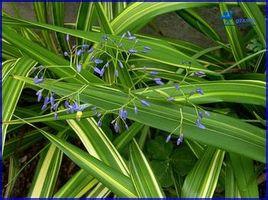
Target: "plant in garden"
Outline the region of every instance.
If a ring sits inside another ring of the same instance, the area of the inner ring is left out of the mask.
[[[4,196],[17,196],[14,192],[28,165],[32,166],[33,177],[29,177],[31,186],[24,195],[31,197],[193,197],[261,197],[262,177],[264,172],[265,150],[265,117],[264,113],[265,95],[264,55],[265,51],[263,4],[259,3],[144,3],[80,2],[76,22],[64,24],[64,2],[51,3],[33,2],[37,22],[26,20],[18,16],[13,17],[4,12],[3,17],[3,63],[3,106],[2,151],[8,177],[4,180],[5,191]],[[139,30],[157,16],[169,12],[174,12],[196,30],[212,41],[214,45],[204,48],[189,42],[162,37],[138,34]],[[225,41],[198,12],[197,8],[211,9],[211,5],[219,9],[218,17],[227,36]],[[225,21],[231,22],[237,18],[232,9],[240,9],[247,18],[253,19],[254,26],[247,26],[248,35],[241,32],[239,27],[226,25]],[[72,161],[65,161],[64,156],[68,157]],[[231,11],[232,15],[225,15]]]

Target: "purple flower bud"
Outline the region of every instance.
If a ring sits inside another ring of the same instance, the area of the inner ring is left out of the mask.
[[[129,49],[128,51],[130,54],[134,54],[138,52],[137,50],[132,48],[133,49]]]
[[[94,47],[93,46],[86,52],[91,53],[94,51]]]
[[[77,102],[74,102],[72,106],[73,110],[75,111],[79,111],[79,106]]]
[[[118,121],[116,121],[113,126],[114,126],[114,129],[116,133],[119,133],[120,129],[120,127],[117,122]]]
[[[204,77],[205,75],[206,74],[202,71],[197,71],[192,74],[195,76],[200,77]]]
[[[145,100],[141,100],[141,104],[144,106],[150,106],[150,103]]]
[[[159,85],[164,85],[164,84],[161,79],[162,78],[154,78],[155,83]]]
[[[52,107],[53,106],[55,102],[55,97],[54,99],[53,92],[50,97],[50,102]]]
[[[206,128],[201,122],[200,118],[199,117],[196,121],[196,123],[197,127],[201,129],[205,129]]]
[[[120,68],[123,68],[123,65],[121,61],[119,59],[118,61]]]
[[[101,76],[102,77],[104,73],[105,69],[106,68],[102,68],[101,71],[99,68],[95,67],[94,69],[94,73],[95,72]]]
[[[158,72],[156,71],[152,71],[151,70],[150,75],[154,75],[153,76],[158,74]]]
[[[176,143],[178,146],[182,143],[183,139],[183,134],[180,134],[179,138],[178,138]]]
[[[198,113],[199,118],[202,119],[203,118],[203,114],[200,110]]]
[[[175,98],[173,97],[168,97],[167,100],[168,101],[170,102],[175,101]]]
[[[114,73],[116,78],[117,76],[118,78],[118,70],[116,69]]]
[[[38,84],[43,82],[44,81],[43,77],[39,78],[38,77],[37,75],[36,75],[33,80],[35,84]]]
[[[199,89],[196,89],[196,93],[201,94],[199,95],[203,95],[204,94],[202,89],[201,88],[197,88]]]
[[[179,90],[180,87],[179,84],[175,83],[174,86],[176,90]]]
[[[45,110],[46,109],[49,102],[49,98],[50,100],[49,96],[46,96],[44,100],[44,103],[41,109],[41,110]]]
[[[68,56],[68,52],[65,51],[64,54],[64,56]]]
[[[171,137],[171,135],[168,135],[166,139],[166,143],[168,143],[170,141]]]
[[[69,34],[67,34],[66,37],[66,41],[69,42]]]
[[[103,60],[97,58],[93,61],[97,64],[99,64],[103,63]]]
[[[83,44],[82,47],[82,49],[86,49],[90,47],[89,46],[88,44]]]
[[[137,114],[138,113],[138,109],[135,105],[134,110],[135,114]]]
[[[52,107],[52,109],[56,111],[58,109],[59,103],[58,101],[57,103],[55,103]]]
[[[42,97],[42,91],[44,90],[40,89],[42,90],[38,90],[36,93],[37,97],[37,100],[39,103]]]
[[[82,64],[77,64],[76,69],[77,67],[77,72],[80,73],[82,68]]]
[[[57,120],[58,119],[58,115],[57,112],[54,112],[54,119]]]
[[[127,111],[126,110],[122,108],[122,109],[119,110],[119,116],[124,120],[128,119],[127,118]]]
[[[83,52],[80,48],[76,53],[77,56],[80,56]]]
[[[102,120],[100,118],[99,121],[97,123],[98,127],[101,127],[102,125]]]

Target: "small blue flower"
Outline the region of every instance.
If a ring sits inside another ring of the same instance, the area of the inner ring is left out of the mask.
[[[118,61],[120,68],[123,68],[123,65],[121,61],[119,59]]]
[[[54,112],[54,119],[57,120],[58,119],[58,115],[57,112]]]
[[[168,99],[166,100],[170,102],[175,101],[175,98],[170,96],[171,97],[166,98]]]
[[[65,51],[64,54],[64,56],[68,56],[68,52]]]
[[[204,77],[205,75],[206,74],[202,71],[197,71],[192,74],[195,76],[200,77]]]
[[[99,68],[95,67],[94,69],[94,73],[95,72],[101,76],[102,77],[104,73],[105,69],[106,68],[102,68],[101,71]]]
[[[124,120],[128,119],[127,118],[127,111],[123,108],[119,110],[119,114],[120,118],[122,118]]]
[[[58,109],[59,103],[58,101],[57,103],[55,103],[52,107],[52,109],[56,111]]]
[[[77,72],[80,73],[82,69],[82,64],[78,63],[80,64],[77,64],[76,69],[77,67]]]
[[[176,90],[179,90],[180,88],[179,84],[177,83],[175,83],[174,86]]]
[[[168,135],[166,139],[166,143],[168,143],[170,141],[171,137],[171,135]]]
[[[50,97],[50,102],[52,107],[55,103],[55,99],[53,95],[55,94],[52,93]]]
[[[159,85],[164,85],[164,82],[162,82],[161,78],[154,78],[155,83]]]
[[[94,47],[93,46],[86,52],[91,53],[94,51]]]
[[[35,84],[38,84],[43,82],[44,80],[44,78],[43,77],[39,78],[38,75],[36,75],[33,80]]]
[[[50,99],[49,96],[46,96],[44,100],[44,103],[41,109],[41,110],[45,110],[46,109],[48,104],[50,100],[48,99]]]
[[[137,50],[132,48],[133,49],[129,49],[128,51],[130,54],[134,54],[138,52]]]
[[[137,114],[138,113],[138,109],[135,105],[134,109],[134,113]]]
[[[38,90],[36,93],[37,97],[37,100],[39,103],[42,98],[42,91],[44,90],[40,89],[42,90]]]
[[[153,76],[158,74],[158,72],[156,71],[151,71],[150,74],[151,75]]]
[[[80,56],[83,52],[82,48],[81,50],[80,48],[76,53],[77,56]]]
[[[196,94],[197,93],[201,95],[203,95],[204,94],[202,89],[201,88],[197,88],[196,90]]]
[[[102,125],[102,120],[100,118],[97,123],[98,127],[101,127]]]
[[[69,42],[69,34],[67,34],[66,37],[66,41]]]
[[[89,46],[88,44],[83,44],[82,47],[82,49],[86,49],[90,47]]]
[[[97,64],[99,64],[103,63],[103,60],[97,58],[93,61]]]
[[[114,126],[114,129],[116,133],[119,133],[120,129],[120,127],[117,122],[118,121],[116,121],[113,126]]]
[[[118,70],[116,69],[114,73],[115,77],[118,77]]]
[[[200,110],[198,113],[199,118],[202,119],[203,118],[203,114]]]
[[[151,48],[147,46],[144,46],[144,48],[142,52],[145,53],[146,53],[151,50]]]
[[[196,121],[196,123],[197,127],[201,129],[205,129],[206,128],[201,122],[200,118],[199,117]]]
[[[150,103],[149,102],[145,100],[141,100],[141,104],[144,106],[150,106]]]
[[[183,140],[183,134],[180,134],[179,138],[178,138],[176,143],[178,147],[182,142]]]

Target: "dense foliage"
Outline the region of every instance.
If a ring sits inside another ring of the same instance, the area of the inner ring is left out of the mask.
[[[12,196],[21,176],[30,164],[34,166],[34,174],[29,179],[30,186],[26,192],[29,197],[196,197],[260,197],[263,192],[265,153],[265,21],[263,13],[264,3],[181,3],[149,3],[137,2],[128,4],[123,2],[112,3],[80,2],[75,23],[65,23],[64,18],[64,3],[51,3],[37,2],[33,3],[36,19],[32,21],[3,13],[2,32],[2,81],[3,95],[2,156],[6,168],[5,172],[8,177],[4,183],[4,197]],[[214,43],[208,49],[192,43],[162,36],[144,35],[140,32],[141,28],[150,23],[154,17],[173,11],[189,25]],[[225,37],[218,33],[199,12],[203,8],[220,10],[217,18],[221,19]],[[77,165],[67,180],[63,179],[67,163],[71,161]]]

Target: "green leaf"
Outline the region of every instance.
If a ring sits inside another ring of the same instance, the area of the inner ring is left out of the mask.
[[[198,161],[195,166],[192,170],[187,176],[184,182],[182,189],[182,197],[187,198],[212,198],[217,184],[224,156],[224,151],[218,150],[214,148],[210,147],[209,146],[202,158],[198,160]]]
[[[135,197],[136,193],[131,181],[129,178],[120,172],[112,168],[75,146],[70,144],[64,140],[63,140],[56,136],[54,136],[43,131],[42,130],[42,134],[61,150],[73,161],[79,166],[84,169],[90,174],[95,177],[107,187],[117,195],[121,197]]]
[[[162,191],[160,186],[154,175],[152,170],[143,153],[140,149],[137,143],[136,143],[134,139],[133,142],[131,146],[130,147],[130,171],[132,180],[135,187],[140,198],[141,197],[164,197],[163,191]]]
[[[31,184],[32,187],[29,196],[33,198],[40,198],[51,197],[54,191],[59,172],[62,159],[62,152],[55,145],[51,144],[47,151],[45,156],[44,159],[40,160],[41,164],[37,164],[41,167],[39,169],[35,171],[36,174],[34,180]],[[59,133],[58,132],[58,137],[63,137],[64,139],[64,134],[70,129],[68,128]]]
[[[25,84],[22,82],[13,79],[11,75],[15,75],[28,76],[30,72],[31,69],[36,65],[35,61],[27,57],[23,57],[19,59],[18,59],[13,68],[12,67],[12,71],[8,72],[8,76],[4,81],[2,86],[3,90],[3,102],[2,108],[3,106],[3,112],[2,117],[3,121],[8,121],[11,119],[19,99],[23,88]],[[2,129],[2,152],[4,152],[4,147],[5,143],[6,133],[8,126],[8,124],[3,124]]]
[[[254,171],[253,161],[252,160],[234,153],[230,153],[230,156],[231,164],[234,174],[237,185],[239,189],[239,192],[242,198],[255,198],[259,197],[256,175]]]
[[[170,143],[166,143],[164,138],[161,136],[159,136],[154,139],[155,140],[150,140],[146,146],[147,146],[148,155],[149,155],[153,158],[151,159],[162,160],[168,159],[172,151],[173,147],[174,146]]]
[[[183,106],[183,112],[184,120],[183,125],[185,138],[192,139],[208,145],[211,145],[228,151],[237,153],[259,161],[264,162],[265,158],[265,147],[264,149],[265,139],[264,130],[244,122],[238,119],[215,113],[211,113],[210,117],[207,117],[202,120],[203,124],[208,128],[204,129],[199,129],[195,124],[197,116],[194,108]],[[180,120],[180,105],[173,104],[162,102],[163,103],[151,102],[150,107],[145,107],[137,100],[133,101],[137,106],[139,112],[136,114],[132,105],[125,106],[125,108],[128,112],[128,118],[167,132],[172,132],[177,127]],[[90,103],[105,110],[116,110],[129,101],[129,96],[121,91],[107,87],[95,85],[88,85],[86,89],[80,95],[81,102]],[[67,95],[81,88],[81,85],[77,84],[69,84],[57,82],[57,85],[53,84],[49,79],[38,85],[38,86],[52,91],[59,95]],[[14,78],[33,84],[31,80],[32,79],[16,76]],[[179,135],[179,131],[175,131],[175,135]],[[240,151],[242,147],[244,150]]]
[[[230,198],[241,198],[237,184],[236,179],[235,181],[234,171],[231,165],[231,163],[229,157],[226,157],[229,159],[226,159],[226,167],[225,184],[225,197]]]
[[[150,162],[152,169],[155,175],[159,181],[162,187],[169,187],[173,185],[171,170],[171,167],[169,162],[168,161],[164,161],[154,160]]]

